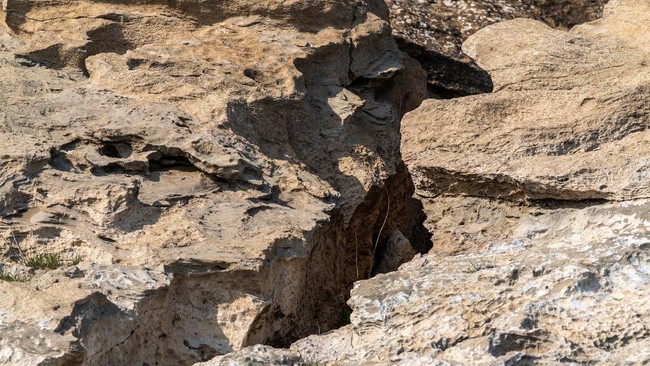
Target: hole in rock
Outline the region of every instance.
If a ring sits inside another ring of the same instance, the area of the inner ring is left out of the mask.
[[[260,71],[253,69],[248,68],[244,70],[244,75],[249,78],[256,81],[261,77],[261,75]]]
[[[67,157],[65,153],[54,148],[50,152],[50,158],[48,164],[53,168],[57,170],[64,171],[70,171],[75,167]]]
[[[187,157],[181,156],[166,155],[158,152],[153,154],[149,157],[149,172],[162,171],[172,170],[195,171],[199,170],[193,165]]]
[[[116,142],[112,143],[106,143],[101,146],[97,151],[102,155],[108,157],[122,159],[130,157],[132,153],[132,147],[128,143],[122,142]]]
[[[474,62],[463,62],[441,53],[429,50],[425,47],[421,45],[400,37],[395,37],[400,49],[408,54],[419,62],[428,75],[428,90],[430,98],[439,99],[448,99],[477,94],[486,93],[491,93],[493,90],[493,82],[489,73],[481,68]]]

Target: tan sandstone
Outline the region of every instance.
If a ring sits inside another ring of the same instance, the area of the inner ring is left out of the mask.
[[[353,282],[370,274],[376,243],[398,229],[417,247],[423,218],[410,198],[414,189],[399,156],[400,117],[425,97],[425,72],[399,51],[390,34],[387,9],[382,1],[248,1],[208,2],[36,1],[6,0],[0,17],[0,156],[1,272],[22,281],[0,281],[0,364],[97,365],[144,363],[162,365],[192,364],[256,343],[282,344],[334,326]],[[58,255],[64,262],[61,268],[35,270],[24,265],[38,254]],[[395,203],[390,213],[385,206],[388,198]]]
[[[429,100],[403,120],[402,152],[416,184],[416,195],[423,200],[428,226],[433,235],[433,251],[401,266],[398,271],[357,282],[348,303],[352,309],[351,324],[335,331],[302,339],[291,346],[291,351],[264,351],[271,361],[300,354],[302,363],[334,365],[641,365],[650,362],[650,244],[648,127],[650,123],[650,4],[645,0],[616,0],[607,5],[603,19],[563,32],[530,20],[515,20],[487,27],[468,39],[463,49],[494,77],[495,93],[448,100]],[[247,364],[235,354],[227,356],[237,364]]]

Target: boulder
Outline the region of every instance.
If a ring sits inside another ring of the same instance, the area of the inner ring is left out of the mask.
[[[400,48],[419,61],[427,71],[430,95],[435,98],[444,98],[490,92],[493,87],[489,74],[480,68],[471,58],[462,52],[461,45],[471,35],[488,25],[517,18],[528,18],[543,21],[551,27],[565,29],[596,19],[602,15],[603,6],[608,0],[521,0],[517,1],[497,0],[456,0],[450,1],[386,0],[391,12],[391,23]]]
[[[163,365],[191,364],[258,343],[285,345],[298,338],[335,327],[353,282],[370,274],[376,241],[384,243],[391,231],[400,230],[421,252],[429,246],[427,238],[414,236],[423,230],[421,205],[411,198],[414,188],[399,155],[400,118],[426,96],[425,75],[415,62],[400,52],[391,36],[387,9],[381,1],[262,1],[210,2],[34,1],[6,0],[0,15],[0,138],[0,259],[10,281],[0,280],[0,364],[96,365],[145,363]],[[387,198],[395,203],[389,212],[384,205]]]
[[[428,100],[416,111],[404,118],[402,152],[421,196],[434,198],[440,196],[467,196],[519,202],[565,201],[569,202],[634,200],[650,197],[648,154],[642,147],[648,144],[650,119],[650,68],[647,62],[650,52],[647,46],[649,35],[646,27],[648,4],[644,2],[620,1],[610,7],[606,18],[574,28],[571,32],[554,30],[541,23],[525,19],[496,24],[477,33],[464,44],[464,50],[493,76],[494,93],[450,100]]]

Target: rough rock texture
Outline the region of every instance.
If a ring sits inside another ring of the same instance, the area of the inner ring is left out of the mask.
[[[650,5],[643,1],[626,3],[619,1],[608,9],[607,18],[576,27],[570,32],[554,30],[541,23],[528,20],[515,20],[490,26],[471,37],[464,45],[464,50],[494,77],[495,93],[444,101],[429,100],[404,119],[402,152],[413,176],[419,195],[427,201],[427,214],[434,237],[434,248],[447,248],[460,245],[465,237],[476,242],[497,235],[506,238],[512,217],[490,214],[496,201],[545,205],[633,200],[650,197],[650,153],[647,148],[650,138],[650,98],[649,29],[645,26],[650,16],[646,11]],[[475,216],[470,207],[482,207]]]
[[[195,364],[195,366],[237,366],[241,365],[252,366],[274,366],[297,365],[304,365],[304,361],[298,352],[292,351],[285,349],[276,349],[268,346],[258,345],[245,348],[240,351],[231,353],[227,355],[217,357],[209,361]]]
[[[433,251],[401,266],[399,270],[356,283],[348,303],[352,309],[351,324],[330,333],[306,338],[294,343],[285,355],[300,353],[303,362],[338,365],[638,365],[650,363],[650,190],[648,145],[650,138],[650,3],[645,0],[613,0],[607,7],[603,19],[574,28],[571,32],[558,31],[531,20],[515,20],[490,26],[471,37],[464,45],[465,51],[494,76],[495,93],[449,100],[429,100],[404,118],[402,151],[428,216],[427,224],[433,234]]]
[[[299,337],[334,327],[353,281],[367,277],[391,232],[399,230],[419,252],[429,247],[420,204],[411,198],[414,188],[399,155],[399,118],[417,106],[426,94],[425,72],[399,51],[391,36],[387,9],[382,1],[246,1],[210,2],[34,1],[4,0],[0,31],[0,205],[0,272],[15,281],[0,280],[0,364],[94,365],[127,364],[187,365],[257,343],[286,344]],[[63,267],[39,271],[25,266],[39,254],[60,257]]]
[[[342,365],[477,365],[588,364],[606,365],[641,364],[650,361],[650,304],[647,299],[650,288],[650,201],[643,200],[625,205],[607,204],[588,207],[551,210],[531,208],[519,221],[508,240],[493,240],[490,246],[479,253],[453,256],[433,254],[417,258],[395,272],[356,283],[349,303],[353,310],[352,324],[329,334],[309,337],[294,344],[292,349],[301,353],[304,359]]]
[[[492,91],[490,75],[477,66],[461,49],[462,42],[479,30],[491,24],[516,18],[529,18],[543,21],[555,28],[568,28],[600,17],[606,0],[446,0],[434,1],[412,0],[387,0],[391,13],[391,24],[395,35],[401,48],[419,61],[427,71],[431,96],[436,97],[445,97],[474,94]]]

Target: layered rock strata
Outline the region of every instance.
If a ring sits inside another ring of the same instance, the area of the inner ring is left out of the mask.
[[[480,365],[582,364],[603,365],[645,364],[650,361],[650,213],[648,144],[650,140],[650,3],[644,0],[616,0],[607,5],[604,18],[564,32],[530,20],[514,20],[487,27],[468,39],[463,49],[494,77],[495,93],[450,100],[428,100],[404,118],[402,152],[416,184],[416,193],[423,201],[434,246],[432,252],[401,266],[399,270],[356,283],[349,304],[352,309],[351,324],[335,331],[295,342],[289,351],[263,350],[268,361],[287,364],[298,352],[303,363],[335,365]],[[244,365],[240,352],[227,358]],[[217,358],[212,364],[225,366],[225,359]],[[257,351],[247,349],[249,359]]]
[[[436,248],[462,249],[463,237],[475,243],[498,236],[502,239],[512,235],[507,229],[512,224],[507,220],[496,223],[490,213],[500,204],[554,206],[595,204],[610,201],[620,202],[650,198],[649,170],[650,155],[645,147],[650,139],[650,85],[647,10],[650,5],[643,1],[621,0],[609,6],[606,18],[574,28],[571,32],[556,31],[541,23],[522,19],[493,25],[472,36],[464,45],[464,50],[493,76],[495,93],[444,101],[428,100],[416,111],[408,115],[404,120],[402,152],[414,178],[418,195],[424,199]],[[481,207],[477,216],[467,212],[470,207]],[[472,220],[474,227],[462,227]]]
[[[424,72],[398,49],[391,36],[387,9],[382,1],[316,1],[160,2],[30,1],[8,0],[3,3],[0,37],[0,154],[1,274],[14,282],[0,281],[0,364],[95,365],[144,363],[162,365],[190,364],[257,343],[282,345],[310,333],[328,330],[337,324],[352,282],[366,277],[382,264],[375,260],[391,235],[399,232],[420,253],[429,248],[420,203],[411,198],[414,188],[398,153],[401,115],[417,106],[426,94]]]

